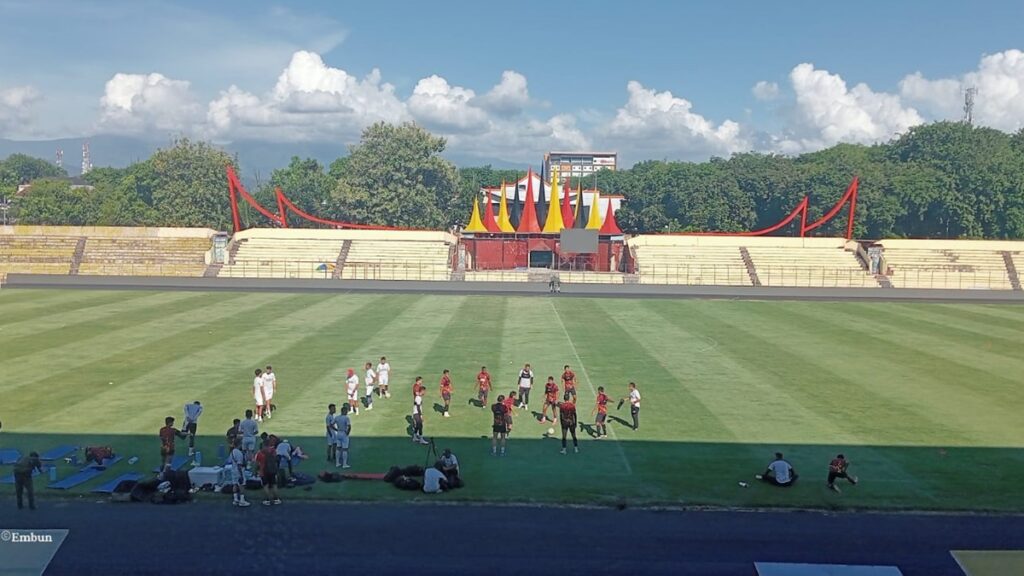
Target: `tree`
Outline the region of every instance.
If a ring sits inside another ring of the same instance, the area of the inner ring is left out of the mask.
[[[159,150],[148,160],[135,166],[135,187],[143,201],[148,201],[159,216],[162,226],[174,226],[211,227],[215,229],[226,230],[231,226],[230,210],[225,172],[225,166],[236,164],[229,155],[207,143],[180,139],[169,149]]]
[[[338,219],[355,222],[414,227],[445,227],[453,222],[453,208],[457,203],[458,174],[454,166],[440,156],[447,144],[444,138],[434,136],[415,124],[392,125],[381,122],[364,129],[360,144],[353,146],[333,195],[333,210]]]
[[[322,215],[337,184],[337,179],[324,172],[324,167],[316,160],[311,158],[303,159],[293,156],[287,168],[273,170],[269,183],[262,188],[257,195],[257,200],[276,213],[277,207],[274,190],[279,187],[283,192],[297,207],[312,215]],[[300,224],[300,219],[296,217],[289,218],[290,225]]]
[[[69,180],[43,178],[35,180],[23,196],[16,199],[19,223],[26,224],[53,225],[91,225],[96,222],[98,209],[97,197],[92,191],[83,187],[72,189]]]

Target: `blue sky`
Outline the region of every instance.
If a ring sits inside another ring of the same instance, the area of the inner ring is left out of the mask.
[[[414,120],[449,138],[450,147],[460,153],[510,161],[537,157],[547,149],[587,147],[618,150],[627,161],[653,157],[697,159],[747,150],[798,153],[842,142],[878,142],[921,122],[958,116],[964,86],[979,86],[978,122],[1012,132],[1024,123],[1024,2],[650,2],[305,2],[301,3],[68,1],[34,2],[0,0],[5,29],[0,45],[0,138],[36,139],[106,133],[141,135],[188,134],[224,143],[235,140],[352,142],[368,122]]]

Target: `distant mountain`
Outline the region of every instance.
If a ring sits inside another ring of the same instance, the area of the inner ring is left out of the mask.
[[[82,142],[89,141],[91,162],[96,167],[107,166],[120,168],[149,157],[158,149],[170,146],[173,141],[110,135],[96,135],[86,138],[72,138],[36,141],[19,141],[0,139],[0,158],[5,158],[11,154],[21,153],[55,162],[56,149],[63,149],[63,166],[70,176],[81,175]],[[260,141],[238,141],[220,146],[227,152],[238,157],[244,181],[267,180],[274,169],[285,167],[293,156],[317,158],[325,167],[339,157],[347,155],[347,146],[331,143],[280,143]],[[501,160],[481,158],[455,153],[449,153],[444,156],[460,167],[481,166],[489,164],[496,168],[523,168],[522,165]]]

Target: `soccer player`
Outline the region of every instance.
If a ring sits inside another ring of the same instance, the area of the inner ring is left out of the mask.
[[[549,376],[545,385],[545,398],[540,421],[541,423],[545,422],[549,419],[547,415],[548,408],[550,407],[552,413],[551,418],[553,419],[557,418],[558,401],[557,397],[559,390],[557,385],[553,376]]]
[[[259,434],[259,430],[257,422],[253,418],[253,411],[248,409],[245,413],[245,419],[239,424],[239,431],[241,434],[241,449],[247,461],[251,459],[256,450],[256,440]]]
[[[785,487],[792,486],[798,478],[797,474],[790,463],[784,459],[782,452],[775,452],[775,458],[768,466],[763,474],[755,475],[755,478],[762,481],[776,486]]]
[[[596,413],[595,424],[595,430],[598,439],[607,437],[607,426],[606,422],[608,409],[607,405],[610,399],[606,393],[603,386],[599,386],[594,409],[592,415]]]
[[[346,387],[348,404],[353,415],[358,415],[358,389],[359,381],[353,369],[349,368],[347,371]]]
[[[233,505],[239,507],[247,507],[251,504],[245,500],[244,489],[245,480],[244,473],[246,458],[240,447],[240,443],[236,441],[231,447],[229,459],[233,483]]]
[[[336,430],[335,423],[336,405],[332,403],[328,407],[328,413],[325,419],[327,448],[327,462],[336,462]]]
[[[161,441],[161,455],[162,467],[170,464],[175,452],[175,437],[184,439],[188,435],[174,428],[175,418],[169,416],[165,418],[165,426],[159,430],[159,437]]]
[[[233,420],[233,425],[226,432],[226,445],[229,451],[233,448],[240,437],[240,433],[239,428],[241,420],[237,418]]]
[[[279,462],[276,450],[276,443],[270,442],[258,452],[256,459],[264,490],[266,497],[262,503],[265,506],[278,505],[282,503],[277,492],[277,479],[279,467]]]
[[[349,468],[348,457],[350,441],[351,425],[351,421],[348,415],[348,407],[343,405],[341,411],[340,415],[335,416],[333,424],[335,428],[335,440],[336,450],[335,463],[336,467]]]
[[[510,435],[513,425],[513,408],[517,405],[516,391],[512,390],[504,401],[506,408],[506,416],[507,428],[506,435]]]
[[[386,357],[382,356],[377,366],[378,384],[378,395],[386,398],[390,398],[389,385],[391,367]]]
[[[271,417],[275,407],[272,400],[276,392],[276,375],[273,373],[271,365],[267,365],[262,377],[263,381],[263,391],[266,402],[265,407],[265,411],[267,418]]]
[[[364,380],[365,388],[365,399],[366,407],[368,411],[373,409],[373,397],[374,385],[377,378],[377,374],[373,369],[372,362],[366,362],[364,367],[365,369],[365,376]]]
[[[497,448],[500,439],[501,450],[500,454],[504,457],[506,449],[506,443],[509,426],[509,407],[505,402],[506,399],[504,395],[499,395],[496,403],[491,406],[493,418],[492,433],[492,455],[498,455]]]
[[[562,376],[564,392],[563,400],[567,400],[571,397],[574,403],[577,402],[577,392],[576,390],[577,382],[575,373],[571,370],[569,365],[565,365]]]
[[[576,433],[577,415],[575,404],[570,400],[566,400],[558,405],[559,418],[561,423],[562,439],[562,443],[561,454],[566,454],[566,439],[567,433],[571,433],[575,453],[579,453],[578,442]]]
[[[529,394],[534,381],[534,374],[529,363],[528,362],[520,372],[518,381],[519,391],[519,408],[528,410]]]
[[[477,382],[478,398],[481,408],[487,406],[489,393],[491,386],[491,378],[486,366],[482,366],[481,369],[476,378]]]
[[[829,489],[838,493],[842,491],[835,484],[835,480],[838,478],[846,479],[851,485],[856,485],[858,481],[857,477],[848,475],[848,469],[849,463],[843,454],[838,454],[830,463],[827,485]]]
[[[622,399],[630,401],[630,411],[633,423],[632,430],[637,430],[639,426],[639,418],[641,395],[634,382],[629,382],[629,392],[627,397]]]
[[[426,387],[423,383],[423,380],[421,376],[417,376],[415,380],[414,379],[414,384],[412,389],[413,393],[414,400],[416,396],[425,394]]]
[[[422,388],[417,388],[417,392],[414,396],[412,411],[413,427],[413,435],[412,442],[422,444],[428,444],[429,442],[423,438],[423,411],[422,407],[423,399]],[[417,377],[416,381],[419,385],[422,381],[422,377]]]
[[[256,406],[255,411],[255,419],[261,423],[264,410],[265,402],[262,373],[262,369],[256,369],[253,384],[253,392]]]
[[[194,447],[198,419],[201,414],[203,409],[201,404],[198,400],[184,406],[184,420],[185,422],[184,431],[188,434],[189,446],[188,456],[194,456],[195,452]]]
[[[443,416],[447,418],[449,415],[450,404],[453,388],[449,369],[444,369],[440,382],[440,393],[444,403],[444,409]]]

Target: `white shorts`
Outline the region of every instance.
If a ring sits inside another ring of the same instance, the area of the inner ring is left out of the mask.
[[[371,396],[375,387],[371,384],[367,384],[365,388],[366,394],[367,396]]]
[[[256,437],[243,437],[241,440],[241,451],[254,451],[256,448]]]
[[[343,449],[349,449],[349,436],[341,434],[335,436],[335,445]]]
[[[348,400],[351,401],[356,401],[359,399],[358,396],[358,392],[357,390],[353,390],[348,392]]]
[[[264,391],[264,396],[268,402],[272,399],[273,395],[273,391]]]
[[[255,401],[256,405],[260,407],[264,406],[264,398],[261,396],[254,396]]]
[[[387,386],[389,383],[389,377],[387,373],[381,373],[383,374],[379,374],[378,378],[380,386]]]

